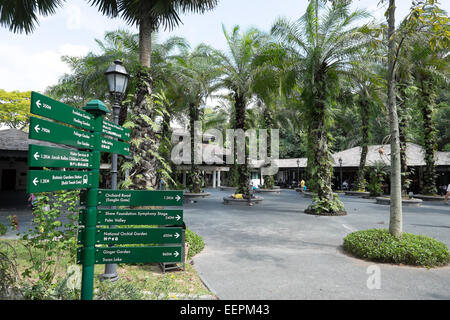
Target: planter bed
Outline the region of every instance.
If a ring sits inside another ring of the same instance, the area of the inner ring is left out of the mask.
[[[261,193],[270,194],[280,194],[281,190],[282,189],[276,188],[272,189],[259,189],[255,192]]]
[[[230,196],[228,197],[224,197],[223,199],[223,203],[227,205],[239,205],[248,206],[259,205],[263,203],[263,198],[261,197],[255,197],[249,200],[247,199],[235,199]]]
[[[362,197],[366,196],[370,196],[370,192],[353,191],[345,191],[345,195],[354,196]]]
[[[402,200],[402,206],[409,207],[420,207],[422,203],[422,200],[420,199],[413,199],[415,198],[407,200]],[[390,205],[390,198],[386,197],[376,197],[376,203],[379,204],[386,205]]]
[[[419,195],[413,195],[414,198],[420,199],[424,201],[444,201],[444,196],[437,196],[423,195],[417,194]]]
[[[191,201],[194,199],[205,198],[210,196],[211,194],[208,192],[194,193],[184,192],[183,195],[183,201]]]

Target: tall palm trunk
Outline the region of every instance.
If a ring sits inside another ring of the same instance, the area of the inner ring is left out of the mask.
[[[355,183],[355,189],[358,190],[364,191],[366,186],[364,178],[365,172],[365,168],[368,151],[369,137],[369,109],[367,97],[366,96],[360,99],[359,105],[359,109],[362,123],[361,130],[361,138],[362,136],[361,146],[362,150],[361,151],[360,162],[358,171],[357,175],[357,179]]]
[[[402,233],[402,207],[401,184],[401,171],[400,154],[399,131],[398,119],[395,95],[395,80],[394,76],[395,60],[395,0],[389,0],[388,18],[388,101],[387,101],[389,113],[391,154],[391,176],[390,180],[391,184],[390,197],[390,214],[389,233],[395,237],[401,237]]]
[[[271,135],[271,131],[273,127],[273,115],[269,107],[266,107],[263,112],[265,125],[266,126],[267,134],[267,156],[270,160],[271,156],[271,141],[272,137]],[[264,187],[268,189],[272,189],[274,186],[275,181],[273,175],[269,175],[264,178]]]
[[[195,162],[195,147],[196,149],[195,140],[195,122],[199,120],[199,111],[195,103],[190,103],[189,106],[190,131],[191,147],[191,169],[189,175],[191,182],[189,189],[190,192],[195,193],[200,193],[202,185],[203,180],[198,166]]]
[[[237,193],[242,193],[245,198],[250,198],[250,188],[249,184],[250,180],[250,173],[248,165],[248,161],[247,156],[248,148],[245,148],[245,153],[244,164],[237,164],[238,184]],[[246,105],[244,95],[237,94],[236,92],[234,96],[235,100],[235,121],[236,129],[242,129],[245,133],[246,127]],[[234,148],[236,153],[238,148]]]
[[[421,111],[423,119],[424,135],[425,162],[424,181],[423,194],[437,194],[435,163],[435,158],[437,147],[436,130],[432,119],[434,102],[432,85],[430,80],[425,78],[420,80],[420,92],[419,107]]]
[[[147,14],[142,15],[139,25],[139,46],[140,68],[136,75],[137,81],[135,98],[135,102],[132,111],[133,114],[132,119],[135,125],[132,131],[131,138],[132,143],[130,150],[131,155],[134,161],[134,165],[130,173],[130,177],[132,181],[133,188],[138,189],[154,189],[157,185],[157,159],[152,155],[157,153],[158,147],[157,137],[152,126],[153,122],[153,107],[151,102],[152,88],[152,79],[150,71],[151,61],[151,36],[153,29],[153,19],[148,14],[150,11],[150,2],[143,2],[142,12]]]
[[[399,95],[400,101],[398,105],[399,129],[400,151],[401,170],[402,174],[401,180],[402,188],[402,196],[405,197],[407,193],[407,189],[409,185],[409,181],[408,176],[409,176],[407,164],[406,153],[406,142],[407,118],[407,97],[405,91],[406,84],[402,83],[402,84],[398,86]]]

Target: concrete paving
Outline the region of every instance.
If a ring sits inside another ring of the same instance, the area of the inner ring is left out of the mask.
[[[194,260],[194,266],[205,284],[221,299],[254,299],[259,300],[282,299],[290,300],[299,299],[450,299],[450,267],[431,269],[381,264],[359,260],[346,255],[342,250],[343,239],[349,232],[374,228],[389,228],[389,206],[375,204],[375,200],[340,195],[349,215],[340,217],[320,217],[304,214],[303,210],[310,204],[311,200],[292,190],[283,190],[280,195],[264,195],[264,205],[254,207],[223,205],[222,198],[232,193],[209,188],[210,198],[200,199],[195,203],[184,204],[184,219],[188,227],[203,237],[206,247]],[[425,202],[421,208],[403,208],[404,232],[427,235],[443,242],[450,247],[450,206],[432,202]],[[31,211],[26,208],[2,208],[0,212],[0,222],[8,224],[6,217],[11,214],[18,215],[20,232],[24,232],[30,227]],[[380,280],[380,289],[369,289],[367,283],[374,277],[373,266],[379,270]],[[3,238],[16,238],[16,232],[10,231]]]
[[[303,210],[312,202],[292,190],[283,190],[280,195],[266,195],[263,206],[249,207],[222,205],[222,197],[231,193],[215,190],[207,190],[212,193],[210,198],[199,200],[195,203],[186,204],[184,208],[184,219],[188,227],[203,237],[206,247],[194,260],[194,266],[205,283],[220,299],[254,299],[258,300],[277,299],[450,299],[450,267],[430,269],[366,262],[346,255],[342,250],[343,239],[349,232],[374,228],[389,228],[389,207],[377,204],[372,200],[340,195],[349,215],[341,217],[320,217],[304,214]],[[403,208],[404,232],[427,235],[443,242],[450,247],[450,207],[442,204],[425,202],[421,208]],[[373,278],[380,274],[379,289],[373,288]]]

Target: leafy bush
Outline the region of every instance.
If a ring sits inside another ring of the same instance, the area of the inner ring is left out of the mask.
[[[189,249],[187,259],[190,259],[197,254],[202,251],[205,245],[202,238],[194,232],[187,228],[186,227],[185,236],[185,240],[189,245]]]
[[[4,224],[0,223],[0,236],[1,236],[7,233],[7,228]]]
[[[345,237],[343,245],[345,251],[350,253],[359,258],[366,259],[371,261],[388,263],[403,264],[429,267],[447,265],[450,259],[450,254],[446,245],[436,240],[426,236],[403,233],[400,239],[393,237],[388,230],[378,229],[367,230],[354,232]]]

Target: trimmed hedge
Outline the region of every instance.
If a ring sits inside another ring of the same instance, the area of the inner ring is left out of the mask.
[[[188,255],[187,259],[190,259],[197,254],[202,251],[205,245],[201,236],[198,235],[190,229],[186,228],[185,233],[185,241],[189,244],[189,248]]]
[[[344,238],[343,246],[345,251],[359,258],[377,262],[400,264],[430,267],[447,265],[450,260],[450,252],[445,244],[434,239],[426,236],[403,233],[400,239],[394,237],[385,229],[371,229],[351,233]]]

